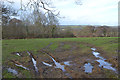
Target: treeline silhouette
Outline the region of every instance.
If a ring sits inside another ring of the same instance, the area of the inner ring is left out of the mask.
[[[57,25],[58,26],[54,25],[47,26],[35,25],[25,25],[22,21],[15,18],[14,18],[10,20],[8,25],[3,25],[2,30],[3,31],[2,34],[2,38],[5,39],[17,39],[32,38],[58,38],[73,37],[117,37],[118,35],[118,29],[117,27],[101,26],[96,27],[94,26],[87,26],[81,27],[83,26],[78,26],[77,28],[66,26],[68,27],[62,27],[61,29],[61,26]]]

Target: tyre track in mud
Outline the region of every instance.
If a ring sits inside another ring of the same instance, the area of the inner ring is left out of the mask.
[[[85,43],[79,42],[86,45],[92,48],[92,47],[96,47],[94,45],[87,43]],[[73,47],[72,47],[71,51],[75,50],[76,46],[75,46]],[[100,49],[97,47],[100,51],[102,49]],[[63,45],[63,42],[62,43]],[[64,42],[64,44],[65,44],[65,43]],[[60,49],[60,48],[59,47],[59,49]],[[98,50],[97,49],[97,51],[98,51]],[[92,54],[91,53],[91,55],[92,55]],[[100,69],[99,68],[99,70],[100,70]]]
[[[96,59],[90,56],[92,56],[92,53],[88,56],[94,59],[90,60],[85,60],[84,57],[87,58],[88,58],[87,55],[81,55],[80,53],[75,55],[74,57],[73,53],[75,50],[77,54],[78,51],[79,53],[81,49],[76,45],[79,44],[83,44],[89,47],[96,47],[93,45],[88,43],[78,42],[61,42],[58,47],[55,51],[54,53],[57,53],[55,54],[50,53],[52,54],[51,55],[57,62],[62,63],[65,61],[72,61],[71,64],[73,65],[69,66],[65,66],[65,68],[67,71],[71,76],[72,77],[74,78],[79,77],[93,77],[93,75],[91,75],[91,76],[85,73],[84,72],[84,67],[83,67],[85,63],[91,62],[91,61]],[[55,65],[53,61],[51,61],[53,60],[48,57],[50,56],[41,56],[37,55],[37,57],[40,57],[36,60],[38,63],[37,67],[38,66],[40,68],[39,71],[43,78],[47,77],[51,77],[47,74],[51,74],[52,77],[55,77],[57,74],[57,77],[68,77],[64,75],[66,74],[59,69],[54,68],[52,67],[53,68],[44,65],[44,64],[41,63],[42,61],[47,62],[50,64]],[[41,50],[45,50],[49,52],[52,52],[50,49],[50,46],[54,43],[50,43],[50,44]],[[72,45],[71,46],[71,48],[66,50],[62,48],[64,47],[63,46],[66,44]],[[95,74],[95,71],[99,70],[99,72],[102,72],[97,65],[96,67],[93,71]],[[42,59],[39,59],[43,57],[46,57]],[[97,63],[93,64],[96,65],[96,64]],[[82,61],[80,62],[77,61]],[[49,70],[51,69],[52,71]],[[57,73],[55,74],[52,73]],[[98,74],[97,76],[99,76]],[[98,47],[97,48],[98,50]],[[83,59],[80,59],[81,58]],[[79,73],[80,72],[82,73]]]

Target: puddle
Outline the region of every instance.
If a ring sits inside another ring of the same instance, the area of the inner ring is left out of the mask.
[[[85,72],[88,73],[92,73],[93,66],[89,63],[87,63],[83,66],[85,67]]]
[[[38,72],[38,70],[37,65],[36,67],[37,62],[33,57],[30,52],[27,52],[32,59],[33,64],[35,68],[35,71]]]
[[[105,60],[107,59],[105,59],[102,57],[101,57],[99,52],[95,52],[96,48],[91,48],[93,51],[92,52],[95,57],[98,58]]]
[[[55,59],[50,56],[54,62],[56,66],[55,67],[55,68],[59,68],[60,69],[64,72],[66,71],[64,65],[62,65],[59,63],[55,61]],[[69,73],[65,73],[66,76],[68,76],[68,78],[72,79],[72,78]],[[64,64],[69,65],[69,62],[71,61],[68,61],[64,62]]]
[[[49,53],[45,52],[53,61],[55,65],[54,67],[57,68],[61,69],[63,72],[66,72],[65,67],[66,66],[62,65],[53,58]],[[53,65],[43,62],[42,62],[44,65],[52,67],[51,66]],[[63,63],[66,65],[70,65],[70,62],[72,61],[67,61]],[[65,73],[66,76],[68,76],[68,78],[72,79],[72,78],[69,73]]]
[[[8,69],[7,68],[8,72],[13,73],[15,75],[19,74],[18,73],[16,70],[9,68]]]
[[[16,55],[21,56],[19,53],[16,53]]]
[[[105,60],[98,59],[100,60],[95,60],[100,63],[99,67],[101,67],[111,70],[116,71],[116,69],[110,66],[113,65],[109,63],[104,61]]]
[[[32,61],[34,65],[36,72],[38,72],[38,69],[36,65],[37,63],[35,59],[33,58],[32,57]]]
[[[45,62],[41,62],[45,65],[51,67],[52,65]]]
[[[55,64],[56,65],[55,68],[60,68],[64,73],[66,71],[64,67],[64,65],[62,65],[59,63],[55,61],[55,59],[50,56]]]
[[[28,52],[27,52],[29,56],[32,55]]]
[[[105,61],[106,59],[100,56],[99,57],[100,53],[92,51],[93,55],[97,58],[101,58],[97,60],[96,61],[100,63],[99,66],[100,67],[104,68],[115,71],[116,73],[116,69],[111,66],[113,65]],[[93,50],[97,50],[95,48],[91,48]]]
[[[62,69],[63,72],[67,71],[64,69],[64,65],[61,65],[61,64],[57,62],[53,59],[55,62],[55,66],[56,64],[55,68],[59,68]],[[51,67],[52,65],[45,62],[41,62],[45,65]],[[69,73],[65,73],[65,75],[69,77],[71,80],[72,78]],[[66,65],[70,65],[69,64],[70,61],[66,61],[66,63],[65,61]]]
[[[15,64],[16,66],[21,67],[27,70],[30,70],[22,65]]]
[[[100,53],[96,52],[92,51],[94,52],[92,52],[94,56],[98,58]]]
[[[90,48],[94,51],[97,49],[95,48]]]
[[[92,51],[94,52],[92,52],[95,57],[98,58],[105,60],[107,60],[102,57],[98,55],[100,55],[100,53],[96,52]]]
[[[65,61],[64,64],[66,65],[70,65],[70,62],[72,61]]]

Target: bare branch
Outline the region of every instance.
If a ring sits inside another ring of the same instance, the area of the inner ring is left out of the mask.
[[[6,1],[12,4],[15,3],[13,1],[5,0]]]
[[[42,4],[44,9],[48,11],[52,11],[50,10],[46,8],[45,9],[45,4],[41,1]]]

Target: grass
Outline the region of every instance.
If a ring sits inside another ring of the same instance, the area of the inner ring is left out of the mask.
[[[3,77],[10,78],[16,78],[12,73],[8,73],[7,70],[3,70],[5,71],[1,74],[5,76]]]
[[[23,70],[22,73],[26,78],[32,78],[32,76],[29,71],[25,70]]]
[[[59,45],[59,42],[71,41],[80,42],[88,43],[100,48],[110,54],[107,55],[117,54],[116,50],[118,50],[118,38],[116,37],[95,37],[93,38],[58,38],[42,39],[19,39],[3,40],[2,43],[2,53],[3,51],[2,57],[3,65],[5,65],[5,61],[6,62],[12,59],[18,59],[20,58],[16,55],[12,55],[9,53],[16,52],[31,51],[36,54],[38,54],[37,51],[41,49],[46,47],[48,44],[52,43],[54,44],[50,45],[50,49],[54,51]],[[8,78],[13,77],[11,78],[15,77],[10,73],[7,73],[6,71],[3,72],[5,78],[6,77]],[[88,50],[88,46],[86,46],[83,44],[77,44],[81,49]],[[62,47],[65,49],[70,49],[71,45],[66,44]],[[24,75],[30,78],[30,76],[28,75],[30,75],[27,71],[23,71],[23,74],[26,74]]]
[[[97,37],[93,38],[58,38],[42,39],[19,39],[3,40],[2,43],[2,49],[3,53],[2,57],[4,62],[6,59],[10,59],[14,57],[14,58],[16,57],[17,59],[17,56],[13,56],[12,54],[12,57],[10,53],[14,52],[29,51],[33,51],[37,52],[36,51],[41,49],[42,48],[46,47],[49,43],[54,43],[49,47],[53,50],[55,50],[58,46],[57,42],[69,41],[73,41],[84,42],[92,44],[96,46],[97,47],[101,47],[102,49],[111,53],[114,53],[115,55],[115,51],[118,47],[118,43],[114,43],[114,44],[109,41],[117,41],[118,38],[116,37]],[[71,46],[69,45],[65,45],[64,48],[68,48]],[[81,47],[84,47],[84,45],[81,45]]]
[[[80,44],[79,43],[80,48],[86,48],[86,45]]]
[[[65,49],[70,49],[71,45],[66,44],[62,47]]]
[[[58,46],[58,44],[59,43],[55,42],[51,45],[50,44],[50,49],[54,51]]]

